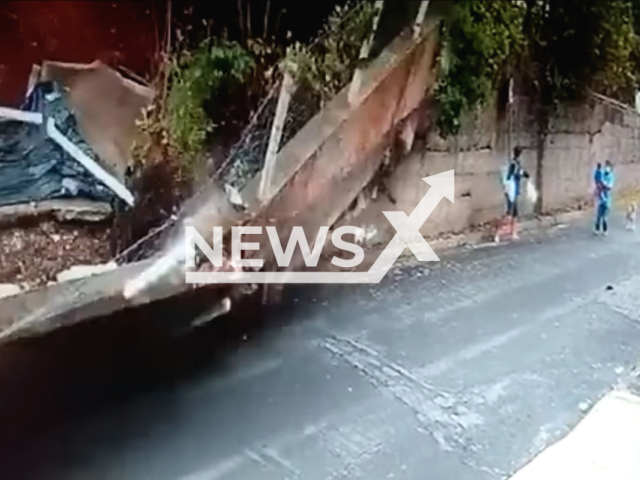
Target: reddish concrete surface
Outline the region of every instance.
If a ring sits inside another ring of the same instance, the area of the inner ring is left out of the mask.
[[[390,47],[386,58],[381,58],[365,73],[361,99],[357,105],[349,108],[346,89],[327,107],[325,112],[314,119],[281,152],[277,160],[279,174],[276,181],[289,175],[289,179],[278,193],[253,221],[256,225],[275,225],[282,241],[286,244],[293,226],[302,226],[307,235],[316,235],[320,227],[332,225],[371,179],[382,161],[385,147],[390,144],[399,124],[419,106],[435,81],[433,66],[437,32],[434,28],[421,42],[416,43],[410,38],[398,38]],[[256,254],[262,258],[271,258],[269,242],[264,239],[260,242],[264,249]],[[301,152],[311,144],[315,146],[313,152],[306,157]],[[306,142],[308,132],[314,133],[315,137]],[[329,135],[324,137],[316,133],[328,131]],[[296,168],[291,168],[293,163],[302,163]],[[321,122],[323,126],[315,126],[314,122]],[[300,139],[306,140],[297,148]]]
[[[122,65],[142,76],[149,72],[153,55],[162,38],[162,22],[164,14],[159,3],[150,1],[17,0],[0,1],[0,100],[0,104],[18,106],[25,95],[28,77],[33,64],[39,64],[44,60],[87,63],[98,59],[112,66]]]

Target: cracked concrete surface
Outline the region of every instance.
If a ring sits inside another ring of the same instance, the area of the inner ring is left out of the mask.
[[[241,330],[236,340],[227,341],[223,352],[212,356],[232,328],[230,318],[198,333],[197,340],[176,342],[154,352],[154,382],[143,382],[151,370],[132,361],[124,370],[110,371],[92,382],[88,376],[73,376],[66,388],[88,390],[128,392],[116,400],[83,406],[82,414],[66,416],[66,423],[20,445],[19,451],[4,450],[0,459],[11,478],[175,479],[188,480],[241,479],[499,479],[511,475],[549,445],[566,435],[584,415],[581,404],[593,405],[613,387],[628,381],[640,359],[640,252],[637,235],[623,230],[619,219],[607,239],[591,237],[588,224],[530,235],[518,243],[491,248],[464,248],[446,256],[436,265],[402,264],[378,285],[302,287],[288,289],[285,304],[262,320],[260,329]],[[188,364],[171,380],[157,372]]]

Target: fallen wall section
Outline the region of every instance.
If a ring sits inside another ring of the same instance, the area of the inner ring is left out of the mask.
[[[246,187],[258,213],[251,223],[264,226],[275,225],[282,242],[287,243],[293,226],[302,226],[308,236],[316,235],[320,227],[333,225],[372,178],[382,162],[386,148],[391,144],[402,121],[417,109],[436,81],[434,66],[437,29],[426,27],[423,37],[417,43],[412,39],[411,32],[401,35],[382,53],[364,73],[361,90],[356,103],[350,104],[348,98],[348,87],[302,129],[279,153],[273,175],[272,191],[277,192],[267,204],[260,206],[255,194],[260,181],[259,177]],[[264,247],[256,256],[267,259],[271,253],[266,237],[261,243]]]

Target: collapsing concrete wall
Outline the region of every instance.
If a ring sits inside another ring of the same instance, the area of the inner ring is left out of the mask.
[[[396,39],[370,66],[363,70],[361,86],[355,100],[349,102],[348,87],[289,141],[278,154],[270,191],[275,195],[266,200],[258,198],[260,175],[255,176],[245,185],[238,185],[244,208],[238,208],[220,183],[214,182],[188,202],[181,217],[167,234],[169,248],[158,258],[131,265],[87,279],[58,286],[59,290],[72,288],[82,292],[78,295],[56,294],[47,289],[32,292],[4,302],[0,317],[0,329],[5,326],[5,338],[42,332],[62,324],[70,324],[127,307],[137,306],[181,293],[191,289],[184,282],[185,250],[181,244],[184,222],[195,226],[208,239],[213,226],[229,227],[240,222],[267,225],[276,224],[282,241],[288,241],[291,225],[302,225],[309,234],[317,232],[319,227],[332,225],[374,175],[383,157],[382,152],[400,124],[418,107],[435,81],[434,65],[437,31],[433,21],[416,41],[410,32]],[[210,295],[225,294],[224,286],[213,285]],[[162,277],[163,281],[146,283],[150,276],[154,278]]]
[[[432,26],[419,42],[414,42],[409,32],[397,38],[366,72],[357,101],[350,104],[348,97],[348,87],[341,93],[318,115],[307,124],[280,152],[277,158],[272,187],[276,193],[269,203],[262,207],[258,216],[252,220],[251,224],[276,226],[282,242],[286,243],[294,226],[301,226],[308,236],[315,236],[321,226],[332,226],[377,171],[383,158],[384,151],[391,141],[399,124],[418,107],[435,81],[434,61],[437,32]],[[263,250],[255,254],[263,258],[269,258],[272,252]],[[256,179],[248,188],[255,192],[260,179]],[[266,238],[261,243],[266,249],[269,243]]]

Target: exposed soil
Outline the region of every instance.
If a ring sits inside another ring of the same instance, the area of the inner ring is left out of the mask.
[[[0,229],[0,283],[16,283],[31,287],[39,286],[55,280],[56,274],[77,264],[97,264],[107,262],[111,258],[109,246],[109,228],[105,226],[62,225],[52,221],[42,221],[29,224]]]

